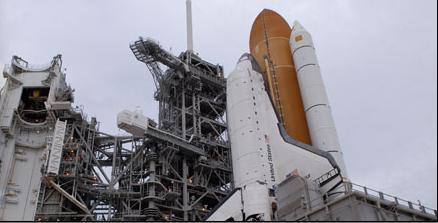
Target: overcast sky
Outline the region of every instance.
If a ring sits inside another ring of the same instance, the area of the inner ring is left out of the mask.
[[[313,36],[350,178],[354,182],[414,201],[421,200],[423,204],[436,208],[437,204],[437,2],[433,0],[354,0],[349,1],[305,0],[193,0],[194,38],[194,47],[201,57],[213,63],[222,64],[227,74],[232,70],[241,54],[248,51],[249,33],[253,20],[264,7],[278,11],[291,25],[297,19]],[[90,116],[96,116],[101,123],[101,130],[115,134],[123,134],[116,127],[115,114],[124,109],[141,109],[145,115],[156,118],[158,105],[153,99],[154,87],[151,76],[144,65],[136,60],[129,48],[129,43],[141,36],[155,38],[165,48],[177,54],[186,49],[185,0],[136,1],[80,0],[70,1],[44,1],[0,0],[0,64],[10,63],[12,55],[17,55],[34,64],[48,63],[55,54],[62,54],[68,82],[76,89],[76,105],[83,105]]]

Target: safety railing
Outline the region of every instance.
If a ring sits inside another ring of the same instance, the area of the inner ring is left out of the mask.
[[[347,183],[351,185],[352,191],[354,191],[361,192],[368,196],[371,196],[377,198],[381,200],[392,202],[396,205],[404,206],[414,210],[420,211],[420,212],[437,216],[437,210],[423,206],[419,200],[418,203],[415,203],[401,198],[378,191],[364,186],[352,183]]]
[[[41,64],[38,65],[30,64],[25,60],[19,57],[15,56],[14,55],[12,62],[13,65],[24,71],[42,71],[50,69],[54,64],[56,62],[55,58],[56,59],[59,57],[55,57],[54,60],[49,63]]]
[[[364,186],[349,182],[345,182],[338,187],[343,188],[344,194],[347,195],[353,192],[358,192],[363,194],[368,197],[372,197],[376,199],[388,202],[394,204],[394,207],[403,207],[422,212],[423,213],[433,215],[437,217],[437,211],[438,210],[423,206],[419,200],[417,203],[415,203],[395,196],[373,189]],[[318,197],[318,198],[308,201],[310,206],[311,210],[317,209],[322,207],[327,204],[327,200],[322,199],[322,197]],[[344,196],[338,193],[337,198]],[[305,202],[304,198],[303,196],[303,202]]]

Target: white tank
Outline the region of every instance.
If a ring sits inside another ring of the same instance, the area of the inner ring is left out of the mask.
[[[312,143],[316,147],[332,154],[340,169],[343,177],[347,177],[347,173],[342,154],[330,107],[321,75],[320,70],[319,63],[318,63],[312,38],[309,32],[306,30],[296,21],[292,29],[290,40],[290,44],[300,89],[306,115]]]

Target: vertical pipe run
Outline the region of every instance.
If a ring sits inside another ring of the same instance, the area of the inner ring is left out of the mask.
[[[193,93],[192,100],[192,115],[193,113],[192,122],[193,122],[192,127],[193,128],[192,135],[196,135],[197,134],[196,117],[195,113],[196,109],[196,99],[194,94]]]
[[[183,87],[181,96],[182,98],[182,107],[181,111],[182,115],[182,138],[185,139],[186,139],[186,112],[185,93],[185,87],[183,82],[182,89]]]
[[[112,181],[116,178],[115,174],[116,176],[116,167],[117,151],[118,144],[117,140],[117,137],[115,137],[114,140],[114,146],[113,155],[112,166],[111,181]],[[111,184],[110,185],[110,189],[113,189],[115,184],[115,183]]]
[[[187,181],[188,177],[188,170],[186,158],[184,157],[182,161],[183,175],[183,201],[184,221],[188,221],[188,202],[189,198]]]
[[[310,137],[305,114],[298,84],[297,77],[289,45],[289,41],[291,29],[288,23],[277,13],[271,10],[265,9],[255,19],[251,29],[250,38],[250,51],[260,67],[263,78],[265,82],[268,93],[274,103],[274,110],[279,118],[279,122],[284,126],[288,135],[297,140],[307,144],[311,145]],[[268,58],[268,63],[264,62],[265,58]]]
[[[155,191],[156,173],[156,166],[155,159],[151,159],[151,160],[149,163],[149,172],[150,170],[149,181],[151,182],[149,185],[148,192],[148,196],[151,197],[155,197],[156,195]],[[150,199],[148,203],[148,208],[155,208],[155,203],[154,199]],[[155,219],[151,217],[151,218],[147,220],[155,220]],[[152,152],[155,153],[155,151]]]
[[[278,93],[277,95],[275,90],[274,92],[273,80],[272,79],[272,75],[269,68],[269,63],[267,58],[264,58],[265,66],[266,67],[268,68],[266,69],[267,75],[267,80],[268,84],[269,92],[272,97],[273,101],[275,107],[280,107],[279,102]],[[280,122],[284,123],[283,122],[283,116],[281,112],[279,112],[280,120]]]

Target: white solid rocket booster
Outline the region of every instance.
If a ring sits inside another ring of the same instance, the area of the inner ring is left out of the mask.
[[[343,177],[347,179],[347,173],[343,158],[343,154],[341,150],[331,111],[323,82],[320,71],[319,63],[318,63],[312,38],[309,32],[302,27],[299,22],[295,21],[290,38],[290,44],[300,89],[310,133],[312,144],[319,149],[326,151],[332,154],[337,163]]]

